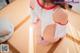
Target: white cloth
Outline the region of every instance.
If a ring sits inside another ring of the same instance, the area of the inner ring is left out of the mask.
[[[64,25],[61,25],[57,23],[56,24],[56,28],[54,38],[61,38],[65,36],[67,31],[66,32],[66,27],[68,26]]]
[[[39,35],[43,36],[43,32],[47,25],[48,26],[50,24],[54,24],[55,23],[52,18],[52,16],[55,12],[54,13],[53,9],[49,10],[44,9],[40,7],[36,0],[35,1],[35,6],[33,11],[32,9],[32,13],[33,21],[34,23],[36,18],[37,20],[37,17],[39,17],[41,21],[41,34]],[[62,25],[56,24],[55,37],[55,38],[59,37],[59,38],[63,37],[66,33],[66,25]]]

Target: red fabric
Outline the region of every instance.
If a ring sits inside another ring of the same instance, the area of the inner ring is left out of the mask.
[[[47,10],[50,10],[58,6],[54,5],[56,6],[46,7],[45,8],[44,4],[42,4],[38,1],[40,0],[37,0],[38,4],[43,8]]]

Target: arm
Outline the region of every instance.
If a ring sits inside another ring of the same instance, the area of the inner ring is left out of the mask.
[[[49,42],[53,43],[54,41],[55,29],[56,25],[54,24],[50,24],[52,25],[48,25],[45,29],[43,33],[44,37],[43,35],[44,40],[48,41]]]
[[[57,23],[61,24],[65,24],[63,25],[67,24],[68,20],[68,16],[66,12],[67,11],[61,8],[57,8],[57,10],[55,12],[52,16],[53,16],[53,20]]]

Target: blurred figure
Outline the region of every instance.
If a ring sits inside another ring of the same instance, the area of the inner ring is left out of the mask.
[[[32,0],[30,4],[30,6],[32,10],[32,14],[33,22],[35,26],[38,26],[38,28],[34,30],[38,30],[37,31],[36,35],[38,33],[39,36],[41,40],[40,41],[41,43],[46,45],[51,43],[55,43],[62,39],[66,36],[66,26],[68,22],[68,16],[66,12],[63,10],[66,10],[66,4],[64,0]],[[39,28],[40,31],[38,31]]]

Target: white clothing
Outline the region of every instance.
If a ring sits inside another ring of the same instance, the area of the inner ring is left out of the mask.
[[[57,38],[57,37],[61,38],[65,36],[66,34],[66,27],[68,26],[64,25],[61,25],[57,23],[56,24],[55,36],[53,37]]]
[[[54,13],[53,9],[49,10],[44,9],[40,7],[36,0],[35,0],[34,4],[35,2],[35,7],[33,11],[32,9],[32,12],[33,22],[37,21],[34,19],[38,19],[36,18],[39,17],[41,22],[41,31],[40,35],[43,36],[45,36],[43,34],[44,30],[46,27],[47,26],[51,24],[54,24],[54,22],[52,18],[52,16],[55,12]],[[56,24],[55,37],[56,39],[57,37],[62,38],[66,33],[66,25],[62,25]]]

